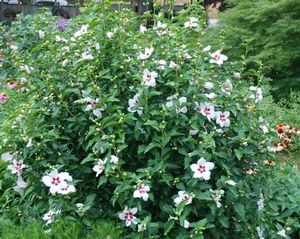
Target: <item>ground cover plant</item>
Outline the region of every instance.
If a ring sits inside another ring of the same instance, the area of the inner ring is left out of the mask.
[[[205,30],[202,7],[192,5],[174,18],[162,19],[155,17],[153,27],[148,29],[145,25],[150,15],[138,16],[126,9],[116,11],[110,8],[108,3],[97,3],[91,2],[78,18],[62,23],[48,13],[27,17],[21,16],[8,32],[1,28],[1,90],[0,99],[1,125],[0,129],[1,145],[1,164],[0,211],[6,218],[22,224],[30,223],[37,220],[44,221],[45,229],[51,229],[60,220],[80,220],[87,226],[100,219],[113,220],[125,230],[122,238],[246,238],[264,237],[273,238],[294,236],[299,228],[298,224],[291,224],[295,214],[289,214],[282,220],[268,220],[270,215],[265,212],[265,185],[274,168],[265,165],[266,160],[277,160],[278,145],[272,144],[277,133],[269,129],[267,121],[262,118],[263,107],[262,74],[257,74],[260,83],[244,81],[238,70],[243,69],[243,62],[235,62],[223,54],[219,45],[208,45],[201,36]]]

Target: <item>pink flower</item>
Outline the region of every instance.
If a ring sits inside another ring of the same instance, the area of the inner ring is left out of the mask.
[[[227,61],[228,57],[225,55],[221,54],[221,52],[222,51],[218,50],[215,52],[210,54],[212,58],[210,61],[210,63],[214,63],[218,65],[222,65],[224,61]]]
[[[214,167],[214,163],[208,162],[203,158],[200,158],[197,163],[198,164],[192,164],[190,167],[191,169],[194,173],[193,177],[196,178],[204,179],[205,180],[209,180],[210,178],[211,173],[210,170],[212,170]]]
[[[9,98],[5,92],[1,92],[3,93],[0,93],[0,103],[5,103]]]
[[[187,205],[191,203],[192,203],[192,197],[188,195],[185,191],[179,191],[178,193],[178,197],[175,198],[174,201],[176,208],[181,202],[185,202],[185,205]]]
[[[13,81],[12,80],[8,82],[10,83],[7,84],[7,88],[12,89],[13,89],[18,85]]]
[[[14,174],[18,173],[19,175],[22,171],[22,170],[25,166],[25,164],[23,164],[23,160],[17,161],[18,160],[13,160],[13,164],[9,165],[8,165],[7,169],[11,170],[11,173]]]
[[[138,186],[137,190],[134,191],[133,196],[135,198],[141,198],[145,201],[147,201],[149,197],[149,194],[148,193],[150,190],[149,186],[142,184]]]
[[[147,69],[145,69],[143,73],[143,81],[146,87],[154,87],[156,86],[156,82],[155,79],[158,75],[157,73],[153,71],[151,72]]]
[[[137,212],[137,208],[136,207],[131,209],[128,209],[128,208],[126,205],[124,211],[120,214],[119,215],[120,220],[126,221],[125,222],[125,223],[127,227],[131,225],[131,223],[135,224],[135,225],[137,224],[137,220],[135,219],[138,219],[134,216]]]
[[[220,127],[228,127],[230,126],[230,122],[229,118],[230,112],[223,112],[217,111],[219,112],[215,112],[216,118],[216,123],[220,125]]]

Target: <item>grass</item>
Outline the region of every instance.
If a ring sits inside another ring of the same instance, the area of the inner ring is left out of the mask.
[[[102,221],[96,222],[90,227],[88,228],[79,222],[63,221],[56,223],[50,231],[44,225],[40,223],[36,223],[29,225],[22,225],[18,226],[14,225],[10,220],[0,219],[0,238],[3,239],[117,239],[121,238],[121,230],[114,223]]]

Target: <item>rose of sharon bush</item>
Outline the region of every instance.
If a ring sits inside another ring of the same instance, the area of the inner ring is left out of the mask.
[[[274,159],[274,154],[266,149],[271,146],[272,140],[268,134],[260,129],[261,93],[255,85],[234,77],[241,64],[228,59],[217,46],[208,46],[201,38],[205,26],[201,9],[193,6],[171,20],[154,18],[154,25],[150,28],[144,27],[147,19],[139,18],[126,9],[116,12],[102,3],[91,3],[78,18],[70,20],[63,31],[56,26],[57,19],[47,13],[18,19],[7,33],[1,28],[0,45],[3,55],[1,73],[1,123],[0,131],[2,160],[4,180],[1,188],[3,195],[0,199],[1,212],[15,220],[26,222],[39,219],[50,225],[60,217],[73,220],[80,217],[88,225],[95,219],[113,219],[124,227],[124,238],[237,238],[257,237],[256,227],[274,236],[278,230],[272,225],[266,230],[259,225],[264,216],[254,214],[261,193],[260,182],[266,173],[273,170],[263,165],[264,160]],[[7,86],[11,80],[22,83],[15,87]],[[17,163],[23,164],[16,168]],[[252,175],[247,174],[251,169]]]

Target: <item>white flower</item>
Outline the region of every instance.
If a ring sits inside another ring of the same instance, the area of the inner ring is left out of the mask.
[[[190,225],[190,223],[186,220],[184,220],[184,228],[188,229]]]
[[[138,94],[136,94],[133,98],[128,100],[128,106],[129,104],[128,111],[133,113],[136,112],[140,115],[141,115],[143,111],[143,107],[136,107],[139,103],[139,99],[140,95]]]
[[[212,100],[216,98],[217,96],[218,95],[214,93],[210,93],[208,94],[204,94],[206,97]]]
[[[21,65],[20,68],[21,71],[25,71],[27,74],[31,74],[34,69],[33,67],[29,67],[28,65]]]
[[[205,82],[203,86],[204,86],[205,89],[209,89],[209,90],[213,88],[214,86],[214,84],[210,82]]]
[[[14,154],[12,154],[8,152],[4,153],[3,153],[1,157],[4,162],[11,162],[17,159],[16,155]]]
[[[111,155],[111,157],[110,162],[114,164],[118,164],[119,158],[117,156],[113,155]]]
[[[183,58],[186,60],[191,59],[192,58],[187,51],[184,51],[182,54]]]
[[[264,202],[264,198],[262,193],[260,193],[260,200],[257,201],[258,211],[260,211],[264,209],[264,204],[265,206]]]
[[[88,103],[88,104],[85,110],[88,111],[92,110],[94,115],[98,117],[101,117],[102,115],[102,110],[103,112],[106,108],[106,106],[100,107],[98,106],[99,100],[100,99],[96,99],[86,98],[82,100]]]
[[[160,60],[156,63],[158,64],[157,69],[162,70],[164,70],[167,63],[165,60]]]
[[[22,77],[20,81],[21,84],[25,84],[29,81],[24,77]]]
[[[46,186],[50,187],[50,193],[53,194],[57,193],[61,193],[60,189],[62,188],[66,188],[68,185],[69,184],[65,181],[72,181],[72,177],[66,172],[59,173],[57,172],[59,171],[55,170],[46,175],[47,176],[43,176],[42,181]]]
[[[176,112],[177,114],[182,113],[187,113],[187,108],[188,107],[184,106],[183,107],[181,106],[187,102],[187,98],[185,97],[181,97],[177,100],[179,101],[179,106],[176,106]]]
[[[142,224],[138,224],[138,232],[142,232],[146,230],[146,224],[144,223],[140,223]]]
[[[53,219],[54,216],[60,213],[60,210],[56,211],[54,210],[50,210],[45,214],[44,215],[42,219],[45,221],[46,221],[46,223],[47,225],[51,223],[52,223]]]
[[[23,179],[21,176],[18,176],[17,184],[14,188],[15,191],[18,192],[19,192],[27,187],[28,185]]]
[[[89,52],[84,52],[81,54],[81,58],[84,60],[93,60],[94,59],[93,55]]]
[[[259,87],[252,86],[248,89],[250,89],[250,91],[255,91],[253,95],[252,93],[249,98],[255,99],[255,102],[259,102],[263,100],[262,89]]]
[[[106,35],[108,39],[109,37],[109,39],[113,37],[114,35],[114,33],[112,32],[107,32]]]
[[[282,237],[287,238],[286,232],[285,229],[283,229],[276,234]]]
[[[28,148],[32,147],[33,143],[32,145],[32,138],[29,138],[28,143],[27,141],[26,147]]]
[[[23,164],[23,160],[17,161],[18,160],[13,160],[12,164],[7,166],[7,169],[11,170],[11,173],[14,174],[18,173],[19,175],[22,171],[22,170],[25,166],[25,164]]]
[[[72,185],[68,185],[68,184],[65,186],[63,186],[58,189],[58,193],[59,193],[64,195],[69,193],[76,192],[76,190],[74,186]]]
[[[88,30],[88,25],[83,25],[79,31],[75,32],[74,37],[76,38],[86,34]]]
[[[167,24],[165,23],[161,23],[163,22],[158,21],[156,27],[154,28],[163,28],[163,29],[167,28]]]
[[[236,79],[240,79],[241,77],[240,73],[238,72],[234,72],[233,74]]]
[[[193,129],[189,130],[189,135],[193,136],[197,134],[197,133],[200,131],[196,129]]]
[[[232,180],[228,180],[224,182],[226,183],[225,184],[232,186],[235,186],[237,183]]]
[[[210,178],[211,173],[210,170],[212,170],[214,167],[214,163],[210,162],[207,162],[204,158],[200,158],[197,163],[198,164],[192,164],[190,167],[191,169],[194,173],[193,177],[196,178],[204,179],[205,180],[209,180]]]
[[[84,204],[82,203],[76,203],[76,207],[79,209],[82,209],[84,206]]]
[[[137,212],[137,208],[136,207],[131,209],[128,209],[128,208],[126,205],[124,211],[120,214],[119,215],[120,220],[126,221],[125,222],[125,223],[127,227],[131,225],[131,223],[136,224],[137,224],[137,220],[135,219],[138,219],[134,216]]]
[[[229,127],[230,125],[230,120],[229,118],[230,112],[227,111],[223,112],[217,111],[219,112],[215,112],[216,119],[216,123],[220,125],[220,127]]]
[[[65,59],[62,63],[63,68],[64,67],[68,64],[69,60],[67,59]]]
[[[150,47],[152,48],[147,48],[145,49],[145,53],[140,52],[138,58],[142,60],[148,59],[152,54],[154,50],[154,48]]]
[[[209,121],[214,118],[215,118],[215,114],[214,107],[213,105],[205,102],[203,105],[201,102],[200,107],[197,102],[195,102],[196,106],[195,107],[196,112],[198,112],[198,114],[200,109],[200,112],[203,116],[206,116]]]
[[[100,44],[98,42],[95,44],[95,48],[97,51],[100,50]]]
[[[198,27],[199,23],[198,25],[198,20],[194,17],[190,17],[189,21],[185,22],[184,25],[185,28],[194,28]]]
[[[91,169],[96,172],[96,177],[97,177],[102,173],[105,168],[105,164],[107,160],[105,158],[104,162],[103,160],[98,160],[97,164]]]
[[[224,82],[226,83],[223,83],[222,87],[222,91],[225,93],[230,94],[231,90],[232,92],[233,87],[232,82],[228,79]]]
[[[172,61],[171,61],[169,65],[169,68],[174,69],[180,68],[179,67],[179,65]]]
[[[211,46],[209,44],[207,47],[203,48],[204,53],[205,52],[209,52],[211,50]]]
[[[210,54],[212,58],[209,62],[212,63],[214,63],[218,65],[222,65],[224,61],[227,61],[228,57],[225,55],[220,53],[222,52],[219,50],[218,50],[215,52]]]
[[[155,79],[158,75],[157,73],[153,71],[151,72],[147,69],[146,68],[143,72],[143,81],[146,87],[154,87],[156,86],[156,82]]]
[[[256,227],[256,229],[259,239],[264,239],[264,234],[263,236],[264,231],[264,229],[263,231],[260,227]]]
[[[40,39],[44,39],[45,35],[45,32],[41,30],[38,31],[39,37]]]
[[[141,33],[143,33],[147,31],[147,27],[146,27],[142,25],[141,24],[139,29]]]
[[[220,208],[221,206],[221,202],[220,204],[221,198],[224,194],[224,190],[220,189],[222,190],[214,190],[210,189],[209,191],[213,194],[211,196],[212,198],[215,202],[217,206],[217,208]]]
[[[174,201],[176,208],[181,202],[185,202],[185,205],[191,204],[192,202],[192,197],[188,195],[185,191],[179,191],[178,193],[178,197],[175,198]]]
[[[135,198],[141,198],[145,201],[147,201],[149,197],[149,196],[148,192],[150,191],[150,187],[146,185],[142,184],[138,186],[137,190],[134,191],[133,196]]]

